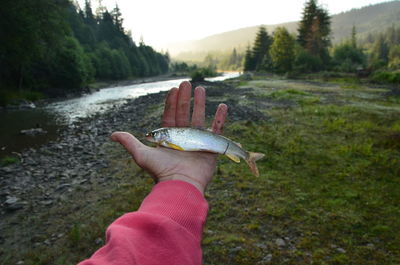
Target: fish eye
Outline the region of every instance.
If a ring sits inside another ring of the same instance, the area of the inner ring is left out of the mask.
[[[146,133],[145,137],[154,137],[155,136],[155,132],[151,131],[153,132],[150,132]]]

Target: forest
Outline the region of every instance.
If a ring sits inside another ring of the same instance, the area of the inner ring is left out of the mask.
[[[93,11],[90,0],[86,0],[83,9],[69,0],[39,0],[35,1],[23,0],[16,1],[4,0],[0,12],[0,86],[0,100],[3,106],[9,100],[19,96],[26,97],[34,99],[40,95],[53,96],[58,96],[70,91],[78,91],[86,88],[88,84],[96,80],[118,80],[136,77],[154,76],[168,72],[169,62],[169,55],[157,52],[151,47],[141,42],[137,44],[133,41],[130,32],[124,29],[121,11],[117,5],[110,12],[106,7],[102,6]]]
[[[400,67],[400,27],[392,25],[378,32],[371,32],[358,36],[355,24],[345,40],[333,45],[332,36],[332,18],[324,8],[320,6],[316,0],[311,0],[306,3],[302,12],[302,19],[298,25],[297,34],[290,33],[287,28],[282,26],[275,29],[273,33],[269,34],[265,26],[260,26],[252,45],[247,47],[246,52],[238,52],[236,48],[231,52],[210,53],[205,55],[204,64],[209,65],[215,65],[221,69],[263,72],[271,72],[281,74],[288,73],[292,76],[307,73],[319,72],[323,71],[337,73],[354,73],[364,77],[369,77],[373,82],[394,83],[400,83],[400,75],[398,71]]]

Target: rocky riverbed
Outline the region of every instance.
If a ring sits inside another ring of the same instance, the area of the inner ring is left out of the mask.
[[[119,180],[113,177],[113,173],[119,170],[111,163],[115,158],[115,149],[119,150],[121,157],[121,148],[111,142],[109,137],[113,131],[129,131],[140,137],[146,132],[159,126],[166,91],[129,100],[124,104],[100,115],[80,120],[64,130],[58,140],[49,143],[37,149],[29,149],[21,153],[20,162],[15,164],[0,168],[0,256],[6,257],[25,252],[32,248],[51,245],[63,238],[70,229],[72,224],[59,224],[59,220],[64,216],[81,211],[90,211],[90,205],[110,195],[106,192],[111,187],[117,185]],[[229,114],[231,120],[252,120],[267,119],[264,115],[256,109],[240,104],[240,97],[226,97],[227,94],[246,94],[250,89],[236,90],[224,83],[204,82],[196,85],[202,85],[206,88],[208,96],[206,118],[211,119],[219,103],[224,101],[230,107]],[[129,155],[122,153],[125,158]]]

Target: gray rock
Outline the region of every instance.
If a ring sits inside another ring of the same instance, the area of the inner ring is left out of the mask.
[[[233,248],[232,249],[231,247],[230,252],[234,252],[235,253],[241,251],[243,248],[239,246]]]
[[[345,252],[346,254],[346,250],[342,248],[337,248],[336,250],[340,253],[344,254]]]
[[[98,238],[95,240],[95,244],[98,245],[102,245],[103,243],[103,239],[102,238]]]
[[[7,196],[7,198],[5,202],[3,202],[7,205],[9,205],[17,203],[19,199],[17,197],[11,196]]]
[[[257,246],[257,247],[262,249],[266,249],[268,247],[263,243],[256,243],[255,246]]]
[[[54,202],[51,200],[44,200],[40,202],[42,205],[47,206],[52,204]]]
[[[11,173],[15,171],[10,167],[3,167],[1,170],[6,173]]]
[[[266,262],[270,262],[272,259],[272,254],[267,254],[267,255],[263,257],[262,262],[265,263]]]
[[[275,240],[275,244],[279,247],[283,247],[287,245],[286,244],[285,241],[281,238],[279,238]]]
[[[33,129],[21,130],[20,133],[24,135],[34,136],[43,134],[47,134],[47,131],[46,131],[41,128],[31,128]]]
[[[71,186],[71,184],[66,183],[64,184],[60,184],[60,185],[56,187],[55,191],[59,191]]]

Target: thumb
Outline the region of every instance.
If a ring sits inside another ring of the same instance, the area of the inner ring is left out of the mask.
[[[115,132],[111,135],[111,139],[116,142],[119,142],[132,156],[138,165],[143,165],[145,157],[146,152],[149,147],[140,142],[137,138],[130,134],[126,132]]]

